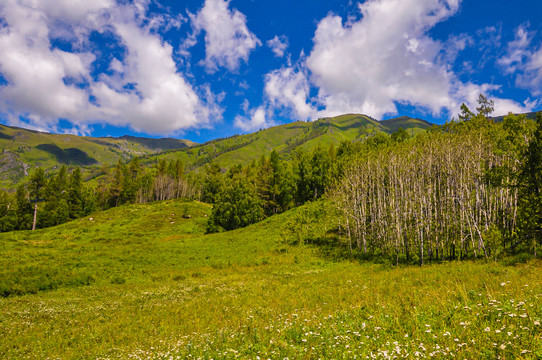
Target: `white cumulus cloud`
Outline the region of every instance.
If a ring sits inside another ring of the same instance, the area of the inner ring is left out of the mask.
[[[527,89],[535,96],[542,96],[542,43],[535,49],[531,50],[533,35],[528,30],[526,26],[521,26],[516,29],[515,39],[507,44],[507,53],[502,58],[498,60],[498,64],[502,67],[507,74],[516,74],[516,86]]]
[[[307,76],[302,67],[295,68],[293,67],[285,67],[280,69],[272,71],[265,76],[265,94],[272,107],[276,109],[291,109],[293,116],[300,120],[307,120],[316,114],[316,110],[311,104],[309,100],[310,86]]]
[[[272,51],[275,55],[277,57],[281,58],[284,56],[285,52],[289,46],[287,37],[283,35],[279,37],[278,35],[274,37],[274,38],[267,41],[266,44]]]
[[[261,45],[260,40],[247,28],[245,15],[240,12],[237,9],[229,10],[230,0],[206,0],[204,6],[197,15],[191,16],[192,24],[196,33],[199,34],[202,30],[205,31],[205,45],[206,57],[204,61],[206,68],[209,72],[216,72],[220,66],[232,71],[237,71],[242,61],[248,62],[249,55],[252,50]]]
[[[161,23],[160,18],[146,18],[148,1],[142,0],[124,5],[108,0],[93,1],[7,0],[0,5],[0,18],[5,25],[0,30],[0,72],[8,84],[0,86],[0,110],[11,124],[25,125],[39,129],[55,131],[60,119],[66,119],[74,125],[73,131],[88,132],[90,124],[101,123],[129,126],[138,131],[157,134],[169,134],[185,129],[207,126],[213,121],[221,118],[222,110],[217,104],[216,98],[206,86],[196,88],[186,81],[173,59],[172,47],[152,30]],[[92,75],[93,62],[103,53],[79,50],[83,48],[93,49],[90,38],[91,31],[115,38],[125,50],[124,58],[114,58],[108,66],[113,75],[101,74],[98,78]],[[60,36],[73,45],[73,51],[63,51],[53,46],[52,41]]]
[[[251,110],[247,109],[248,114],[245,116],[239,115],[235,117],[235,121],[234,125],[239,128],[245,132],[250,132],[269,127],[275,124],[267,119],[267,112],[264,106],[259,107]]]
[[[318,90],[318,101],[325,109],[319,114],[326,116],[352,112],[364,113],[380,119],[384,114],[397,114],[397,103],[415,106],[437,115],[447,111],[453,114],[458,110],[461,103],[475,104],[475,98],[471,99],[471,93],[486,93],[499,89],[493,86],[461,82],[451,69],[458,52],[471,44],[472,39],[464,35],[453,37],[445,44],[432,38],[429,32],[435,25],[456,14],[459,8],[459,0],[369,0],[359,5],[361,18],[343,23],[341,17],[331,14],[319,22],[314,38],[314,46],[306,61],[312,83]],[[522,105],[509,100],[495,99],[496,104],[506,103],[516,109],[525,109]]]

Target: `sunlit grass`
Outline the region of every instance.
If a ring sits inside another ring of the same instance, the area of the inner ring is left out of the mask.
[[[480,262],[449,263],[429,266],[392,268],[383,265],[365,264],[323,256],[319,248],[305,244],[292,245],[292,222],[302,209],[275,217],[248,228],[228,233],[203,235],[210,206],[196,203],[168,202],[119,208],[52,229],[0,235],[0,282],[6,290],[17,286],[22,294],[0,298],[0,358],[74,359],[89,358],[179,359],[190,358],[218,359],[241,358],[301,359],[324,358],[440,358],[493,359],[538,358],[542,356],[542,274],[540,261],[513,266]],[[55,286],[37,291],[27,279],[33,275]],[[82,276],[90,278],[89,283],[73,281]],[[183,219],[182,213],[188,211],[191,219]]]

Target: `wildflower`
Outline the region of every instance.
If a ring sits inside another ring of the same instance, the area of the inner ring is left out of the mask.
[[[484,330],[484,331],[489,332],[490,330],[489,326],[488,328],[487,326]]]
[[[506,284],[507,283],[503,282],[499,285],[501,286],[505,286]]]

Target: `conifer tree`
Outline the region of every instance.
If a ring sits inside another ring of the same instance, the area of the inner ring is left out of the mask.
[[[82,177],[80,168],[76,168],[70,175],[69,179],[68,202],[68,211],[70,219],[76,219],[83,216],[83,192]]]
[[[16,226],[18,230],[27,230],[31,228],[32,224],[32,207],[29,201],[27,193],[25,188],[22,184],[17,187],[15,196],[16,206]]]

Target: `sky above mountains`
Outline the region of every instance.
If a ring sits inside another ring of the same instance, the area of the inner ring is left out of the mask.
[[[380,120],[406,114],[440,124],[456,115],[462,102],[475,109],[478,93],[495,100],[495,115],[542,110],[542,2],[533,0],[510,1],[502,0],[368,0],[364,1],[314,0],[307,2],[252,0],[134,0],[3,0],[0,4],[0,123],[53,132],[98,136],[140,135],[181,137],[200,142],[298,120],[304,121],[347,113],[362,113]]]

